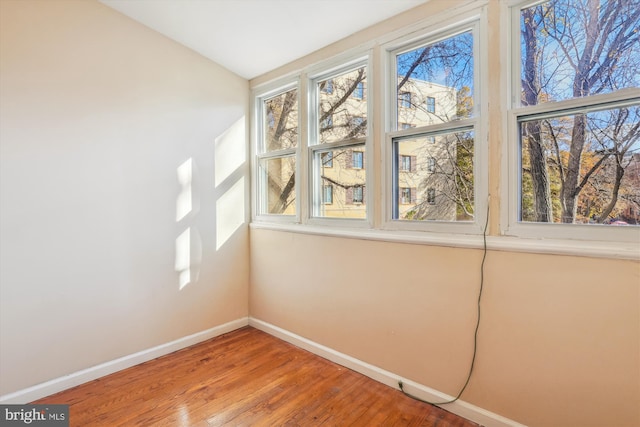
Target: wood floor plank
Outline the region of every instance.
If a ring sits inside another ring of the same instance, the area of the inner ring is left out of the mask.
[[[383,426],[474,427],[478,425],[441,409],[412,399],[393,389],[353,371],[317,356],[251,327],[247,327],[39,400],[33,403],[53,403],[70,404],[70,426],[156,426],[165,427],[264,426]]]

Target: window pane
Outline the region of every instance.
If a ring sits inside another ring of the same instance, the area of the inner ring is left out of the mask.
[[[562,100],[602,93],[608,93],[623,88],[640,86],[640,45],[637,32],[640,25],[637,1],[605,0],[597,2],[586,0],[553,0],[521,10],[521,71],[522,91],[521,98],[523,105],[533,105],[545,102]]]
[[[536,222],[595,224],[638,224],[640,207],[640,106],[525,121],[520,123],[521,145],[521,184],[520,217],[521,221]]]
[[[314,165],[315,200],[313,212],[315,217],[354,218],[366,218],[366,196],[365,185],[366,181],[365,144],[338,148],[328,151],[316,152],[313,159]],[[327,166],[327,159],[331,159],[331,166]],[[329,190],[331,195],[331,201],[328,201]]]
[[[433,135],[423,135],[394,141],[394,152],[396,165],[393,179],[396,195],[394,203],[394,219],[409,220],[468,221],[473,220],[475,208],[474,203],[474,178],[473,169],[474,147],[474,136],[472,130],[465,130]],[[431,143],[431,137],[436,140]],[[409,166],[407,162],[414,163]]]
[[[397,68],[396,72],[398,105],[397,123],[409,123],[411,127],[431,125],[469,117],[473,114],[473,37],[471,32],[466,32],[444,40],[397,55],[396,60]]]
[[[288,156],[280,158],[263,159],[260,164],[261,182],[261,190],[260,194],[261,198],[262,213],[293,215],[295,214],[295,156]]]
[[[297,90],[294,89],[263,101],[264,139],[264,145],[263,150],[267,152],[283,149],[292,148],[297,146],[298,131],[298,113]]]
[[[331,79],[318,82],[318,119],[319,143],[333,142],[353,138],[366,136],[367,130],[366,76],[365,67],[333,77]],[[327,90],[331,81],[331,91]]]

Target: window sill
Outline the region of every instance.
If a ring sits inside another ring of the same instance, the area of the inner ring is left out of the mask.
[[[287,223],[251,222],[250,228],[323,236],[400,243],[427,245],[460,248],[482,249],[484,244],[482,235],[477,235],[423,232],[392,230],[360,229],[307,225]],[[487,246],[489,250],[588,257],[636,260],[640,260],[640,245],[636,243],[589,241],[583,241],[564,239],[530,239],[507,236],[487,236]]]

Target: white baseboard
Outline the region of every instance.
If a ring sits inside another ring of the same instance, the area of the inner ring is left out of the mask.
[[[453,399],[453,397],[413,381],[403,378],[398,375],[339,352],[266,322],[250,317],[249,325],[329,360],[367,376],[379,382],[399,390],[398,382],[402,381],[405,391],[421,399],[429,401],[445,401]],[[450,404],[442,405],[443,409],[486,427],[527,427],[522,424],[463,401],[459,400]]]
[[[0,396],[0,404],[24,404],[93,380],[176,351],[248,325],[248,317],[244,317],[170,342],[104,363],[18,391]]]

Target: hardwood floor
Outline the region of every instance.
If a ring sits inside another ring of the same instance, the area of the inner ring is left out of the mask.
[[[367,377],[317,356],[251,327],[246,327],[188,348],[33,402],[70,404],[70,426],[169,426],[173,427],[200,426],[404,426],[476,427],[476,424],[433,406],[416,401]]]

